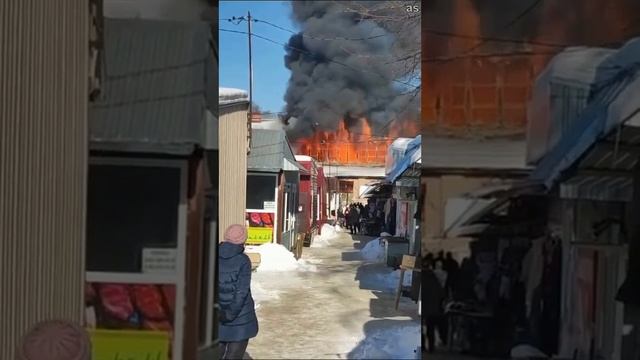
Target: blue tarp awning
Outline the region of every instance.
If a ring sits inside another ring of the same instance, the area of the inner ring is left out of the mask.
[[[422,150],[421,147],[422,144],[421,139],[421,134],[408,143],[404,152],[403,156],[397,160],[390,170],[386,175],[386,181],[390,183],[394,182],[408,169],[414,164],[421,161]]]
[[[574,165],[596,142],[605,137],[615,128],[629,120],[629,116],[615,116],[615,122],[610,118],[619,112],[617,103],[636,87],[631,85],[639,82],[640,56],[640,43],[639,39],[634,39],[603,63],[603,72],[606,76],[599,78],[596,84],[598,90],[594,93],[587,106],[577,120],[573,122],[569,129],[563,132],[563,136],[555,146],[544,156],[530,176],[531,180],[543,183],[547,188],[551,188],[565,171]],[[637,97],[628,96],[632,99],[637,99]]]

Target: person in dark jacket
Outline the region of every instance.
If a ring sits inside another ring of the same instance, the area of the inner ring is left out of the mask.
[[[220,343],[220,359],[242,359],[247,348],[249,339],[258,335],[258,323],[250,287],[251,279],[251,262],[249,258],[244,252],[244,244],[247,238],[247,229],[241,225],[232,225],[225,231],[224,240],[220,245],[218,254],[219,272],[218,284],[220,313],[219,337]]]
[[[443,343],[446,345],[447,339],[445,321],[446,321],[443,304],[445,297],[445,292],[433,270],[428,269],[425,271],[424,286],[424,291],[423,308],[425,312],[423,318],[426,324],[426,331],[428,346],[428,352],[435,352],[436,329],[437,330]]]

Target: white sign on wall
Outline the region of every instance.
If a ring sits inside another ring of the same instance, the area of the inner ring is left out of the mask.
[[[276,209],[276,202],[274,201],[265,201],[263,205],[263,210],[268,210],[275,211]]]
[[[143,250],[142,269],[143,273],[177,273],[177,249],[147,248]]]

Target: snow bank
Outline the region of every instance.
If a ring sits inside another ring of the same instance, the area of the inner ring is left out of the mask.
[[[261,257],[260,265],[257,269],[258,272],[275,271],[293,271],[297,270],[306,271],[316,271],[315,266],[302,261],[302,262],[296,260],[294,254],[286,249],[283,245],[271,243],[258,246],[254,250],[259,253]]]
[[[311,246],[316,248],[321,247],[325,247],[331,245],[335,239],[339,237],[336,227],[326,224],[324,224],[321,229],[321,234],[314,236],[312,241]]]
[[[398,286],[400,278],[400,270],[396,270],[392,272],[382,273],[374,273],[371,279],[372,283],[382,290],[393,292],[397,291]],[[412,279],[412,272],[408,271],[405,271],[403,282],[403,286],[410,286]]]
[[[325,238],[329,238],[337,236],[337,228],[339,228],[340,227],[336,225],[335,227],[328,224],[323,224],[323,225],[320,232],[321,236]]]
[[[411,325],[396,326],[385,329],[374,330],[363,339],[356,349],[351,352],[348,357],[352,359],[420,359],[422,354],[416,354],[416,349],[420,346],[421,342],[420,324],[409,324]]]
[[[365,261],[378,262],[384,262],[384,247],[382,243],[380,238],[377,238],[368,242],[365,247],[360,250],[360,254]]]

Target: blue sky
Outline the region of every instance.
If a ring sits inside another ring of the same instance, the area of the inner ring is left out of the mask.
[[[290,74],[284,64],[285,48],[272,43],[255,37],[252,40],[253,66],[253,95],[254,101],[264,111],[270,111],[277,112],[282,111],[285,104],[283,99]],[[246,34],[231,33],[220,31],[219,36],[220,48],[219,83],[221,87],[229,87],[247,90],[249,86],[248,69],[248,39]],[[251,16],[259,20],[262,19],[287,29],[297,30],[290,17],[290,6],[288,1],[220,1],[219,18],[224,19],[243,16],[247,17],[247,11],[251,11]],[[253,22],[252,27],[252,32],[285,45],[292,34],[275,28],[266,24]],[[243,22],[238,25],[221,19],[219,28],[247,32],[247,23]]]

